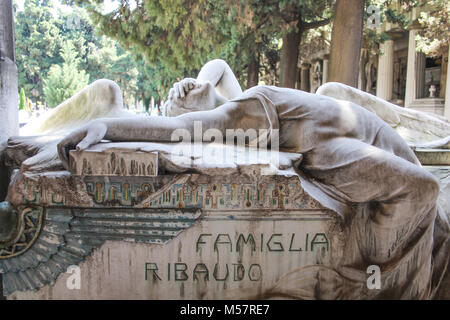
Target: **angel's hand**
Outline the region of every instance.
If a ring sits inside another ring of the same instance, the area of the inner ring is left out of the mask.
[[[184,99],[188,92],[194,89],[199,87],[199,84],[197,80],[193,78],[186,78],[181,81],[174,84],[173,88],[170,89],[169,94],[169,100],[180,99]]]
[[[57,148],[59,157],[65,168],[69,171],[69,151],[76,148],[78,151],[83,150],[94,144],[100,142],[104,137],[106,133],[107,129],[107,125],[103,121],[99,120],[93,120],[85,126],[74,131],[69,134],[59,142]]]

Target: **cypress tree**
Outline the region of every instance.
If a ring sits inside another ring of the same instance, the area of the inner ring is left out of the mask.
[[[44,81],[44,91],[45,99],[49,107],[54,107],[72,96],[87,85],[89,81],[89,75],[83,70],[79,71],[79,59],[71,41],[67,41],[63,46],[61,53],[64,62],[63,62],[62,66],[58,65],[54,65],[51,67],[47,77]]]
[[[19,110],[26,110],[26,98],[24,88],[21,88],[20,92],[19,101]]]

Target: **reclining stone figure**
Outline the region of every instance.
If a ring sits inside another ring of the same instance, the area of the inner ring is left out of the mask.
[[[169,99],[165,106],[169,117],[161,117],[99,118],[80,126],[64,137],[58,144],[59,157],[65,168],[69,169],[69,150],[74,149],[83,150],[103,140],[128,141],[172,142],[172,133],[178,129],[184,129],[193,135],[195,121],[201,121],[204,130],[215,129],[226,135],[226,129],[254,129],[260,132],[265,132],[269,135],[258,137],[258,141],[270,141],[270,137],[278,134],[280,151],[303,153],[303,161],[295,168],[312,195],[325,206],[340,214],[344,221],[352,221],[354,211],[350,209],[356,204],[368,219],[359,231],[365,238],[361,246],[368,262],[387,267],[401,264],[410,251],[420,243],[424,249],[409,268],[416,270],[411,276],[409,288],[403,288],[402,296],[409,297],[414,296],[429,297],[431,289],[430,281],[433,271],[432,259],[433,227],[437,212],[436,202],[439,192],[439,183],[431,174],[422,168],[414,153],[402,137],[387,123],[360,105],[348,101],[291,89],[268,86],[256,86],[243,92],[228,65],[220,60],[213,60],[204,66],[196,79],[188,78],[176,83],[169,93]],[[442,119],[430,117],[430,124],[439,123],[440,132],[434,134],[433,139],[444,139],[439,144],[445,146],[450,126]],[[449,238],[447,225],[447,234],[441,249],[448,250]],[[68,127],[62,125],[58,128],[62,134],[66,134]],[[356,89],[347,89],[357,93]]]
[[[127,119],[137,116],[123,109],[122,95],[118,85],[111,80],[101,79],[94,82],[43,116],[37,121],[27,124],[21,131],[21,136],[11,138],[9,142],[9,150],[11,157],[17,159],[17,164],[35,172],[60,167],[60,163],[56,150],[56,145],[61,138],[69,132],[84,125],[91,120],[99,118],[116,118]],[[361,106],[374,113],[396,130],[405,141],[412,147],[440,148],[449,148],[450,138],[450,122],[438,116],[399,107],[374,96],[340,83],[326,83],[319,88],[316,93],[352,102]],[[217,59],[209,62],[202,68],[197,78],[198,83],[204,83],[202,90],[198,88],[182,99],[176,99],[175,92],[180,93],[181,82],[176,83],[171,91],[169,100],[163,108],[166,116],[176,116],[186,112],[208,110],[234,98],[238,97],[242,92],[239,84],[231,69],[225,61]],[[45,138],[37,137],[45,134]]]
[[[197,80],[188,78],[176,84],[169,95],[168,110],[177,117],[161,118],[109,119],[97,119],[67,135],[58,145],[60,158],[68,169],[68,150],[75,148],[82,150],[105,139],[113,141],[150,141],[169,142],[173,131],[182,128],[193,133],[193,121],[201,121],[204,129],[216,129],[224,133],[228,129],[266,129],[272,133],[279,129],[279,149],[302,153],[305,157],[299,168],[310,180],[318,182],[324,192],[343,203],[371,203],[371,211],[366,213],[371,216],[375,249],[371,251],[370,260],[374,263],[382,264],[397,259],[418,226],[425,221],[433,221],[436,214],[436,201],[439,191],[438,181],[431,174],[424,170],[408,145],[390,126],[372,113],[353,103],[291,89],[268,86],[256,86],[240,94],[236,86],[229,82],[219,85],[228,96],[220,95],[215,89],[223,75],[215,74],[206,81],[202,81],[203,73],[211,75],[206,64]],[[338,209],[345,219],[348,213]]]

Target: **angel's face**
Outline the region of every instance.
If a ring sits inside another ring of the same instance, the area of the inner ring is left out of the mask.
[[[204,82],[199,84],[196,88],[190,90],[184,98],[177,98],[168,100],[165,105],[167,116],[177,116],[181,114],[198,111],[205,111],[213,109],[216,107],[217,94],[214,88],[210,82]]]

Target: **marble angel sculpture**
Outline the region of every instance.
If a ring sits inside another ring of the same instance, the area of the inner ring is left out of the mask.
[[[188,78],[176,83],[170,92],[166,106],[168,117],[142,117],[123,115],[120,91],[111,81],[97,81],[60,106],[36,129],[42,133],[57,133],[61,136],[57,140],[59,157],[65,168],[69,167],[68,152],[73,149],[83,150],[103,140],[170,142],[172,131],[182,128],[192,133],[194,121],[201,121],[204,130],[215,129],[224,133],[228,129],[263,129],[271,135],[278,134],[280,150],[301,153],[304,158],[297,168],[306,190],[321,203],[337,212],[344,221],[352,220],[352,205],[361,205],[366,219],[363,240],[365,261],[388,268],[408,264],[408,270],[414,270],[403,291],[404,296],[428,297],[430,293],[430,278],[433,272],[432,261],[433,227],[437,212],[436,202],[439,192],[439,184],[436,178],[423,168],[405,139],[413,144],[428,143],[432,146],[447,147],[450,134],[450,123],[438,117],[407,111],[360,91],[341,84],[329,83],[320,87],[317,94],[271,86],[256,86],[243,92],[229,66],[223,60],[212,60],[204,66],[196,79]],[[426,244],[428,249],[420,253],[414,262],[405,262],[408,250],[416,246]],[[41,163],[44,158],[55,154],[55,144],[44,153],[27,160],[31,166]],[[61,122],[57,120],[67,112],[74,112],[72,116]],[[448,233],[444,248],[448,248]]]

